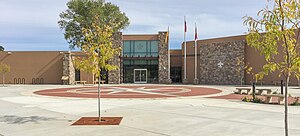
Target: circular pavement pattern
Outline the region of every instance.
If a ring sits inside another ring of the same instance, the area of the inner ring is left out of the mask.
[[[177,97],[198,96],[205,95],[214,94],[222,92],[222,91],[216,89],[197,87],[175,86],[133,86],[127,85],[129,86],[103,86],[100,88],[101,92],[101,98],[158,98]],[[38,91],[34,92],[35,94],[49,96],[67,97],[86,98],[97,98],[98,93],[97,91],[97,87],[77,87],[75,88],[68,88],[50,89]]]

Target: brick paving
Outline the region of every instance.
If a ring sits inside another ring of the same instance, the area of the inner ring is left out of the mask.
[[[174,87],[170,86],[111,86],[107,87],[102,87],[100,88],[101,92],[100,94],[101,98],[160,98],[177,97],[200,96],[206,95],[215,94],[222,92],[221,90],[201,87],[194,87],[178,86]],[[77,87],[75,88],[68,88],[50,89],[38,91],[34,92],[35,94],[49,96],[65,97],[88,98],[97,98],[98,93],[97,91],[97,87]]]

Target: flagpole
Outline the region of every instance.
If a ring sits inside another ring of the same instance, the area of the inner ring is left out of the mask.
[[[195,63],[194,61],[195,65],[195,69],[194,74],[195,72],[194,78],[195,76],[194,81],[193,83],[195,84],[199,84],[199,79],[197,77],[197,61],[198,63],[197,59],[197,55],[198,57],[197,52],[197,42],[198,36],[197,25],[195,22],[195,44],[194,42],[195,46],[194,45],[195,50],[194,48],[195,54],[194,52],[195,56]]]
[[[186,18],[184,15],[184,24],[185,22],[184,26],[185,24],[184,37],[184,78],[183,83],[187,83],[186,70],[187,70],[186,67],[186,33],[187,29],[186,26],[187,28],[186,23]]]
[[[197,37],[198,39],[197,30],[197,25],[195,22],[195,79],[194,84],[198,84],[197,71]]]
[[[195,37],[195,79],[197,79],[197,37]],[[197,31],[197,27],[195,23],[196,30],[195,32],[197,36],[197,32],[196,31]]]
[[[195,65],[195,79],[193,80],[195,80],[194,84],[198,84],[196,83],[197,77],[197,40],[195,40],[195,63],[194,61]]]

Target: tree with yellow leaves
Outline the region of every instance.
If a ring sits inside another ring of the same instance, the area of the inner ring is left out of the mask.
[[[245,16],[245,24],[248,25],[249,33],[246,39],[248,44],[258,50],[265,57],[266,63],[263,67],[263,71],[262,71],[257,74],[259,79],[263,78],[264,76],[277,71],[281,74],[278,76],[284,76],[286,84],[285,87],[285,136],[288,136],[288,88],[291,75],[299,75],[300,61],[300,30],[299,32],[300,24],[300,0],[272,0],[267,7],[258,12],[259,19],[255,19],[252,17]]]
[[[98,109],[99,121],[101,121],[100,104],[100,84],[101,70],[105,70],[107,71],[114,70],[118,69],[118,66],[112,65],[108,62],[115,57],[114,56],[116,55],[120,55],[120,48],[114,48],[113,44],[112,44],[114,32],[111,26],[122,25],[120,24],[113,24],[101,26],[102,21],[100,20],[98,16],[96,16],[94,21],[90,27],[91,28],[85,28],[82,30],[84,33],[84,39],[82,43],[82,49],[81,47],[82,52],[86,54],[86,56],[85,57],[77,58],[74,60],[76,68],[86,72],[91,73],[97,77],[98,77],[99,81],[98,86]]]
[[[10,72],[10,66],[6,64],[2,63],[0,63],[0,74],[2,74],[2,83],[4,87],[5,81],[5,74]]]

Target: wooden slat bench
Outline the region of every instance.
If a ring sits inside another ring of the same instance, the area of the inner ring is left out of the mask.
[[[252,89],[250,88],[236,88],[237,92],[234,93],[242,94],[242,93],[244,90],[248,93],[246,94],[250,94]]]
[[[102,80],[101,79],[100,84],[105,84],[105,82],[106,81]],[[98,81],[94,81],[94,84],[98,84],[100,82]]]
[[[85,85],[87,81],[75,81],[75,85],[80,84],[80,83],[84,85]]]
[[[268,95],[269,94],[272,94],[272,90],[271,89],[267,89],[263,88],[261,89],[256,89],[258,93],[258,95],[262,95],[263,91],[266,91]]]
[[[273,97],[277,97],[278,99],[278,104],[284,104],[284,95],[276,94],[263,94],[265,95],[261,95],[265,97],[265,103],[272,103],[272,99]]]

